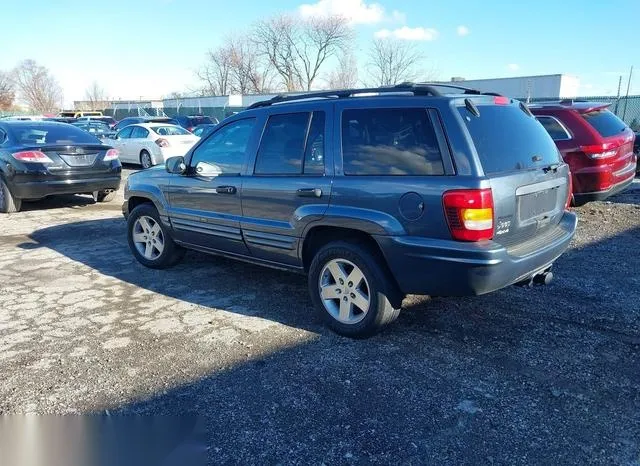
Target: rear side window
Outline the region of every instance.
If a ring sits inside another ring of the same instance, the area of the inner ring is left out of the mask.
[[[608,137],[618,135],[626,129],[626,124],[613,113],[606,109],[602,109],[582,114],[582,117],[603,137]]]
[[[530,169],[560,163],[561,159],[556,145],[542,125],[535,118],[528,115],[517,105],[487,105],[477,104],[480,116],[476,116],[464,106],[457,108],[471,136],[485,173],[489,174]]]
[[[137,139],[145,138],[149,135],[149,131],[146,129],[142,127],[138,126],[134,127],[130,138],[134,139],[139,138]]]
[[[426,109],[422,108],[374,109],[362,109],[344,110],[342,117],[342,143],[344,170],[344,175],[444,175],[444,166],[434,130]]]
[[[571,136],[565,128],[556,118],[548,116],[538,116],[537,119],[543,126],[547,131],[554,141],[568,140],[571,139]]]
[[[173,125],[174,126],[152,126],[151,129],[159,135],[164,136],[189,135],[191,134],[181,127]]]
[[[324,174],[324,112],[315,112],[311,114],[306,112],[277,115],[272,115],[267,122],[257,155],[254,173],[258,175],[271,175],[302,174],[304,169],[304,174]]]
[[[127,127],[126,127],[118,133],[118,137],[121,139],[127,139],[131,137],[131,132],[132,134],[133,127],[129,126]]]

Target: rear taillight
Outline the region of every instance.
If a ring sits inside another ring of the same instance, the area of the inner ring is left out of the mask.
[[[568,193],[566,202],[565,206],[565,210],[569,210],[572,202],[573,186],[572,175],[570,171],[569,170],[568,177]]]
[[[169,147],[170,145],[169,141],[163,138],[160,138],[155,141],[155,143],[160,147]]]
[[[500,96],[495,96],[494,100],[494,104],[499,105],[508,105],[510,100],[508,97]]]
[[[109,149],[106,153],[103,160],[106,162],[106,161],[110,161],[117,160],[119,156],[119,152],[115,149]]]
[[[194,129],[194,127],[190,127],[186,128],[188,130],[186,131],[192,132]]]
[[[609,143],[602,144],[581,146],[581,150],[591,159],[603,159],[615,156],[618,151],[618,145]]]
[[[460,241],[475,241],[488,240],[493,237],[493,199],[491,189],[471,189],[467,190],[455,190],[445,192],[443,196],[443,203],[448,224],[453,238]]]
[[[19,161],[26,163],[54,163],[47,155],[40,151],[20,151],[12,154],[13,158]]]

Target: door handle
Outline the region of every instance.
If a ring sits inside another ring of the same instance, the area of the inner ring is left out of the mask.
[[[236,194],[237,190],[236,187],[232,186],[220,186],[216,187],[216,193],[221,194]]]
[[[322,195],[322,190],[319,188],[303,188],[297,190],[297,195],[301,197],[313,197],[320,198]]]

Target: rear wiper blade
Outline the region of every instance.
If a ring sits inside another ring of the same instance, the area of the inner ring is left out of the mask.
[[[560,164],[552,164],[542,168],[542,170],[545,172],[543,173],[547,173],[551,172],[556,173],[558,169],[560,166]]]

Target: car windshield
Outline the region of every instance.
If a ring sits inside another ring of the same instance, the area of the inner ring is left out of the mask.
[[[627,128],[626,124],[614,114],[610,111],[606,109],[600,109],[582,114],[582,117],[603,137],[608,137],[618,135]]]
[[[29,146],[36,145],[64,145],[87,144],[100,144],[99,140],[87,132],[79,128],[72,125],[22,124],[10,128],[15,138],[20,144]]]
[[[190,133],[184,129],[180,127],[176,126],[165,125],[163,126],[151,126],[152,130],[159,135],[164,136],[190,135]]]

